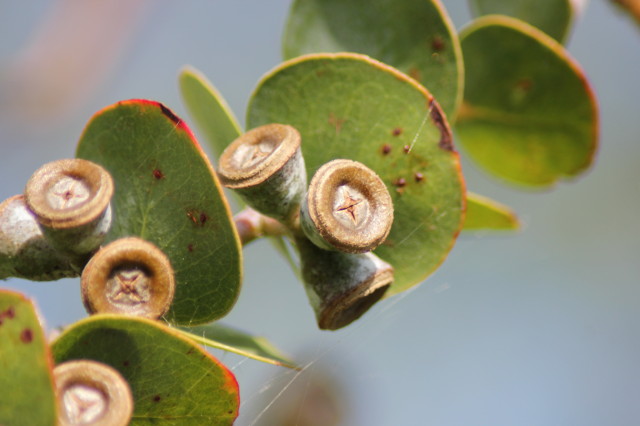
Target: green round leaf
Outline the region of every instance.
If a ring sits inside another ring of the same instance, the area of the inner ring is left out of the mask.
[[[33,305],[23,295],[5,290],[0,290],[0,387],[3,391],[0,400],[0,425],[51,425],[56,423],[57,411],[52,372],[52,360],[46,340]]]
[[[113,223],[106,240],[110,241],[127,236],[138,236],[155,244],[170,258],[176,277],[176,289],[173,303],[167,317],[170,321],[185,325],[209,322],[226,314],[237,300],[241,279],[241,253],[239,241],[228,206],[213,170],[193,135],[181,119],[160,103],[142,100],[132,100],[118,103],[104,109],[95,115],[88,124],[77,147],[77,156],[101,164],[112,174],[115,184],[115,193],[112,201]]]
[[[134,411],[131,424],[188,425],[231,425],[238,414],[239,398],[237,382],[231,372],[197,344],[158,322],[144,319],[111,315],[96,315],[72,325],[53,343],[52,350],[56,363],[79,359],[90,359],[109,365],[119,371],[130,385],[134,399]]]
[[[516,230],[520,228],[520,224],[516,215],[511,209],[489,198],[469,192],[467,195],[467,209],[463,231],[492,230]]]
[[[462,98],[463,86],[463,68],[461,52],[456,32],[443,6],[436,0],[294,0],[284,33],[283,50],[286,59],[310,53],[331,52],[353,52],[367,54],[408,74],[425,86],[436,98],[449,119],[453,119]]]
[[[461,39],[467,68],[464,99],[456,124],[456,130],[464,147],[477,163],[503,179],[520,184],[535,186],[549,185],[564,177],[577,175],[590,165],[597,145],[598,121],[596,101],[584,74],[561,45],[535,28],[513,18],[493,16],[479,19],[463,31]]]
[[[375,253],[394,266],[395,281],[389,293],[399,292],[422,281],[442,262],[451,248],[460,229],[464,207],[464,185],[460,170],[458,155],[453,148],[449,127],[438,105],[424,88],[394,69],[362,55],[350,54],[319,54],[304,57],[282,64],[261,81],[250,102],[247,121],[250,128],[273,122],[290,124],[301,132],[302,148],[309,178],[324,163],[336,158],[345,158],[360,161],[377,173],[386,184],[394,202],[394,224],[386,241]]]
[[[469,0],[472,10],[476,16],[496,14],[510,16],[524,21],[538,28],[559,42],[564,42],[569,33],[574,16],[574,8],[571,0]]]

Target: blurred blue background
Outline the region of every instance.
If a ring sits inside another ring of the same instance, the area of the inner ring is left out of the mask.
[[[443,267],[418,288],[378,304],[357,323],[339,332],[319,332],[302,288],[284,262],[262,241],[246,247],[246,274],[240,300],[225,322],[264,336],[308,366],[305,375],[216,352],[240,379],[242,406],[238,425],[265,425],[288,393],[276,397],[287,383],[299,396],[312,387],[314,370],[319,377],[332,377],[344,407],[343,425],[640,425],[640,227],[637,221],[640,198],[640,29],[604,1],[593,1],[576,23],[568,48],[585,70],[598,96],[601,113],[601,144],[595,166],[580,178],[545,192],[523,192],[498,184],[465,161],[463,165],[469,188],[515,207],[525,226],[517,235],[462,235]],[[102,38],[86,36],[83,28],[69,24],[70,42],[31,57],[27,54],[55,2],[42,0],[23,2],[0,0],[0,200],[21,192],[31,173],[45,162],[71,156],[85,123],[96,110],[122,99],[149,98],[163,102],[189,121],[179,96],[176,80],[178,69],[186,63],[201,69],[223,94],[242,122],[249,95],[260,77],[280,62],[280,38],[289,3],[285,0],[145,1],[116,2],[118,11],[100,11],[88,24],[106,26]],[[84,318],[77,279],[42,284],[13,279],[0,284],[34,297],[49,328]],[[458,29],[470,20],[466,2],[443,1]],[[80,0],[62,0],[63,9],[86,3]],[[50,55],[54,62],[33,62],[34,58]],[[72,68],[54,67],[55,60]],[[100,58],[113,66],[100,66]]]

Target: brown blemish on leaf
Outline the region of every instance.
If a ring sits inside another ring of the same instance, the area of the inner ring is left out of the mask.
[[[15,316],[15,311],[14,307],[10,307],[5,310],[6,311],[0,312],[0,325],[2,325],[5,318],[8,319],[13,319]]]
[[[430,118],[434,123],[439,130],[440,134],[439,147],[442,149],[449,151],[454,151],[453,143],[451,135],[451,131],[442,114],[441,109],[438,103],[433,98],[429,103]]]
[[[194,245],[192,244],[188,244],[187,249],[189,252],[193,252],[194,250]]]
[[[335,127],[336,133],[336,134],[340,133],[342,126],[346,120],[347,119],[342,119],[337,117],[332,113],[331,112],[328,121],[329,124]]]
[[[416,182],[420,182],[424,180],[424,176],[421,172],[417,172],[414,174],[414,178]]]
[[[154,169],[153,171],[153,175],[155,179],[159,180],[164,178],[165,176],[161,170],[159,169]]]
[[[404,145],[403,147],[403,151],[406,155],[407,154],[410,152],[411,148],[409,145]]]
[[[384,144],[381,149],[382,154],[384,155],[388,155],[391,151],[391,145],[387,144]]]
[[[160,395],[156,395],[153,397],[153,401],[155,402],[159,402],[161,400],[161,396]]]
[[[32,342],[33,340],[33,332],[30,328],[26,328],[21,332],[20,336],[20,340],[24,343],[27,344]]]
[[[393,183],[397,188],[401,188],[407,185],[405,184],[407,183],[405,178],[399,177],[401,178],[396,179]]]
[[[130,363],[128,362],[130,361],[126,360],[124,361],[123,362],[123,366],[128,367]]]
[[[435,35],[437,36],[434,36],[431,43],[431,47],[434,52],[439,52],[443,50],[445,46],[444,40],[439,35]]]
[[[392,134],[394,136],[399,136],[403,133],[403,129],[401,127],[397,127],[393,129]]]
[[[197,212],[193,210],[188,210],[186,213],[188,218],[195,224],[197,225],[198,223]]]
[[[199,226],[204,226],[205,224],[208,220],[209,219],[208,215],[204,212],[199,212],[198,210],[194,209],[190,209],[186,211],[187,218],[188,217],[194,225]]]
[[[529,92],[531,89],[533,85],[533,81],[529,78],[523,78],[516,83],[516,87],[521,90],[525,92]]]
[[[162,113],[178,126],[182,126],[182,120],[178,117],[169,109],[161,103],[157,103],[161,109]]]

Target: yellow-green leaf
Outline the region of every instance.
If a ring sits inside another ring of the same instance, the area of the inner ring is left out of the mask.
[[[237,329],[217,323],[192,327],[181,327],[178,331],[182,332],[186,336],[203,345],[223,350],[264,362],[289,368],[297,368],[294,363],[264,337],[251,335]]]
[[[234,115],[224,99],[209,80],[201,73],[193,67],[184,67],[181,71],[179,77],[179,83],[183,100],[189,113],[218,158],[227,145],[237,138],[241,133],[240,127]]]
[[[597,146],[598,132],[598,116],[595,98],[583,72],[562,46],[540,31],[521,21],[506,17],[492,16],[478,19],[462,32],[461,39],[467,69],[464,101],[457,118],[456,129],[464,148],[479,165],[501,178],[511,182],[531,186],[548,186],[563,178],[576,176],[590,166]]]
[[[57,413],[52,371],[52,358],[42,329],[32,303],[21,294],[6,290],[0,290],[0,389],[2,389],[0,400],[0,425],[23,425],[46,426],[55,424]]]
[[[467,196],[467,211],[463,231],[490,230],[516,230],[520,228],[520,224],[516,215],[510,208],[491,199],[468,191]]]

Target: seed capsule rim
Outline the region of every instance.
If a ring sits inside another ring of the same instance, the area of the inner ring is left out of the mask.
[[[241,189],[255,186],[265,181],[282,169],[301,147],[301,136],[297,129],[289,125],[277,123],[266,124],[248,131],[237,138],[225,149],[220,157],[219,163],[218,174],[224,186],[233,189]],[[247,144],[255,145],[269,136],[275,136],[278,140],[277,145],[263,160],[249,167],[238,167],[234,156],[239,148]]]

